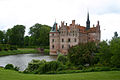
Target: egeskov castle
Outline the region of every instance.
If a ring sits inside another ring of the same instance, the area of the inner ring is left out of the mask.
[[[93,27],[90,27],[89,12],[87,15],[86,27],[79,25],[75,23],[75,20],[72,20],[72,24],[68,25],[63,22],[61,22],[61,25],[58,30],[58,26],[56,22],[54,24],[49,34],[50,40],[50,55],[57,55],[59,53],[63,53],[61,54],[67,55],[68,51],[68,49],[72,46],[76,45],[80,43],[85,43],[91,41],[95,41],[93,42],[99,43],[100,41],[101,33],[100,28],[99,21],[98,21],[96,26],[93,25]]]

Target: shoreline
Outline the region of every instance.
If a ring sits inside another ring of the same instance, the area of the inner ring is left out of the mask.
[[[37,49],[31,48],[18,48],[20,49],[16,50],[10,51],[12,50],[4,51],[0,51],[0,57],[5,56],[13,55],[22,54],[30,54],[35,53],[42,54],[38,52]],[[49,49],[45,49],[44,53],[45,55],[49,55]]]

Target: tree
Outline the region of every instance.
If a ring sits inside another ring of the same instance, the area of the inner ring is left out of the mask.
[[[75,65],[83,65],[88,64],[93,65],[94,63],[94,55],[96,51],[97,46],[96,45],[94,42],[89,42],[87,43],[81,43],[78,45],[71,47],[68,51],[68,57],[69,61]]]
[[[114,37],[117,38],[118,37],[118,33],[116,32],[114,32]]]
[[[24,39],[24,46],[29,46],[30,44],[29,45],[30,37],[29,36],[25,36]]]
[[[0,44],[3,44],[4,42],[4,32],[0,30]]]
[[[7,30],[6,35],[6,39],[7,43],[8,43],[12,45],[16,45],[20,47],[22,47],[24,44],[24,36],[25,30],[25,26],[21,25],[16,25],[12,28]]]
[[[42,25],[37,23],[31,27],[30,28],[29,34],[31,35],[32,43],[35,43],[32,45],[43,46],[43,45],[46,46],[47,45],[48,47],[49,43],[49,38],[50,26],[44,25]]]
[[[111,58],[111,64],[115,67],[119,67],[120,69],[120,37],[116,37],[118,38],[114,38],[109,42],[110,44],[110,49],[113,56]]]
[[[103,41],[99,43],[99,50],[98,51],[100,52],[95,55],[99,58],[99,63],[105,66],[107,66],[111,65],[111,61],[110,63],[112,54],[110,50],[110,46],[108,45],[107,41]]]

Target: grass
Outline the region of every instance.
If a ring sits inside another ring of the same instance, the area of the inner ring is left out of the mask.
[[[94,72],[80,73],[66,74],[59,74],[45,75],[30,74],[25,74],[17,72],[18,71],[7,70],[0,68],[0,80],[120,80],[120,71],[113,71],[99,72]]]
[[[10,51],[12,50],[6,51],[0,51],[0,56],[11,55],[19,54],[32,53],[37,53],[37,50],[28,48],[23,48],[25,49],[21,49]]]

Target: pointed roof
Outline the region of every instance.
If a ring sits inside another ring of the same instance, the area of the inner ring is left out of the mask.
[[[87,16],[86,26],[86,30],[90,29],[90,22],[89,17],[89,13],[88,11]]]
[[[89,21],[89,11],[87,14],[87,21]]]
[[[57,24],[56,21],[55,21],[53,26],[50,32],[58,32]]]

